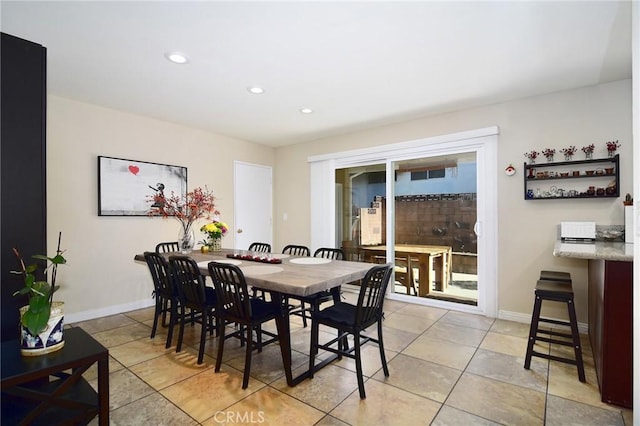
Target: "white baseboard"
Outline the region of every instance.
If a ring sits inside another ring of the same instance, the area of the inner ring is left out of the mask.
[[[529,324],[531,323],[531,314],[524,314],[516,312],[506,311],[500,310],[498,314],[498,318],[500,319]],[[579,322],[578,323],[579,334],[588,334],[588,324]],[[568,319],[559,319],[565,321]]]
[[[120,305],[115,305],[97,309],[70,314],[65,313],[65,323],[70,324],[93,319],[122,313],[154,306],[154,299],[145,299]]]

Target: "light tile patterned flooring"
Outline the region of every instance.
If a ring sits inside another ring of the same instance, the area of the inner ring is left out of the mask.
[[[587,383],[579,383],[575,366],[534,358],[529,372],[523,368],[529,325],[463,313],[387,300],[385,306],[384,338],[390,377],[384,378],[376,344],[367,344],[362,351],[367,400],[359,400],[354,361],[345,358],[326,367],[296,387],[288,387],[284,379],[279,346],[270,344],[260,353],[254,353],[249,388],[241,390],[244,350],[236,339],[227,341],[221,372],[214,373],[217,340],[208,336],[204,364],[196,365],[200,325],[186,327],[184,350],[176,354],[174,346],[165,350],[166,329],[161,329],[154,339],[149,338],[154,310],[150,308],[73,324],[83,328],[110,350],[110,423],[116,425],[204,425],[227,424],[294,425],[569,425],[632,425],[632,411],[600,402],[592,354],[587,336],[582,336]],[[308,359],[309,331],[294,317],[292,321],[293,367],[304,368]],[[97,387],[95,367],[84,374]],[[538,350],[565,351],[548,345]],[[355,295],[346,293],[348,299],[354,300]]]

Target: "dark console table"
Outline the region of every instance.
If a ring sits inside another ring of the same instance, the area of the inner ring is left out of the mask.
[[[1,418],[2,425],[19,425],[86,424],[98,414],[100,426],[109,424],[109,391],[108,350],[80,328],[69,328],[64,331],[65,346],[56,352],[36,357],[25,357],[21,355],[19,342],[15,340],[1,342],[1,401],[2,405]],[[98,389],[97,393],[81,375],[95,362],[98,367]]]

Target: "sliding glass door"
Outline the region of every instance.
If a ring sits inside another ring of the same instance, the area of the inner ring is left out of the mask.
[[[333,245],[342,247],[350,260],[375,263],[390,262],[394,263],[394,278],[389,297],[398,300],[486,314],[493,317],[497,316],[497,279],[496,275],[497,229],[496,171],[497,128],[488,128],[468,132],[354,151],[311,157],[311,191],[314,195],[311,200],[312,246]]]
[[[392,162],[394,181],[394,220],[392,225],[394,230],[394,259],[396,267],[396,283],[394,291],[408,296],[443,300],[473,305],[477,305],[477,237],[473,231],[477,218],[476,204],[477,196],[477,163],[475,151],[446,155],[429,156]]]
[[[394,262],[394,283],[391,287],[391,292],[415,298],[427,298],[477,305],[477,241],[473,229],[476,221],[477,175],[475,151],[455,154],[416,158],[335,169],[337,239],[349,259],[374,263]],[[387,168],[391,169],[392,195],[387,197]]]

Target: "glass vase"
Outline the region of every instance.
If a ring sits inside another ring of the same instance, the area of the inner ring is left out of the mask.
[[[178,241],[180,252],[183,254],[187,254],[191,253],[196,242],[195,234],[192,228],[192,223],[187,224],[182,224],[182,225],[178,234]]]
[[[589,160],[592,159],[593,155],[593,153],[591,152],[585,152],[585,159]]]
[[[213,238],[210,245],[210,250],[213,251],[221,251],[222,248],[221,243],[221,238]]]
[[[616,153],[616,151],[614,150],[608,150],[608,157],[611,158],[615,157]]]

